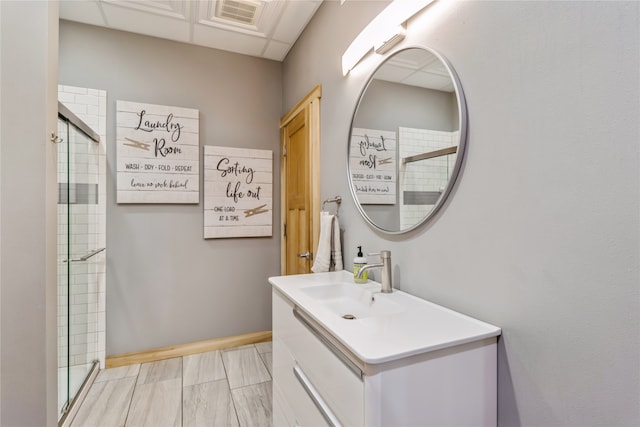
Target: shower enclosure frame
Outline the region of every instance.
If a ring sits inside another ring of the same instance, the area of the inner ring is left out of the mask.
[[[90,153],[97,150],[93,147],[83,147],[83,144],[100,143],[101,138],[93,129],[63,104],[58,102],[59,133],[65,137],[58,136],[56,140],[59,144],[59,200],[59,255],[59,312],[58,316],[59,380],[59,426],[70,424],[77,409],[75,403],[81,401],[100,368],[98,357],[97,343],[92,344],[93,349],[89,350],[90,344],[84,343],[86,354],[76,355],[78,346],[82,349],[82,339],[77,340],[77,332],[72,334],[72,325],[78,327],[75,317],[74,307],[81,307],[76,299],[88,299],[79,315],[89,317],[89,305],[93,307],[92,313],[97,319],[98,305],[96,274],[89,274],[88,261],[104,251],[105,247],[95,247],[96,239],[90,249],[89,227],[98,225],[94,217],[98,214],[98,182],[90,184],[87,177],[92,173],[97,177],[99,173],[99,161],[97,155]],[[87,205],[94,204],[96,208],[90,209],[86,206],[83,213],[73,213],[73,205]],[[86,294],[76,296],[73,289],[78,286],[78,281],[86,287]],[[73,271],[78,266],[82,266],[81,270],[86,270],[86,279],[78,280],[77,277],[83,277],[83,272]],[[66,216],[66,231],[60,220]],[[89,292],[90,286],[95,290],[93,297]],[[77,359],[89,359],[86,363],[78,362]],[[80,234],[72,232],[76,228],[81,229]],[[89,283],[91,277],[95,278],[93,283]],[[79,346],[76,340],[81,342]]]

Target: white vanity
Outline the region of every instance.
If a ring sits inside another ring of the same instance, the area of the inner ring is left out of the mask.
[[[380,284],[372,281],[363,285],[353,283],[353,275],[346,271],[326,273],[275,277],[268,279],[273,288],[273,426],[321,426],[325,425],[364,426],[495,426],[497,422],[497,376],[496,343],[501,329],[397,290],[389,294],[380,294]]]

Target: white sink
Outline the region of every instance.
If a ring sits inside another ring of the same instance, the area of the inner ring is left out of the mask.
[[[340,283],[330,283],[319,285],[306,287],[301,289],[303,293],[304,293],[315,299],[323,300],[339,298],[346,298],[355,299],[370,298],[373,292],[372,292],[370,287],[359,286],[354,284]]]
[[[383,363],[409,356],[499,336],[501,332],[499,328],[396,289],[391,293],[380,294],[380,284],[373,281],[363,284],[353,283],[353,273],[344,271],[273,277],[268,279],[275,290],[288,299],[294,307],[303,311],[352,352],[361,361],[371,364]],[[344,315],[352,315],[353,319],[344,319]]]
[[[340,317],[346,320],[356,320],[376,316],[384,316],[404,311],[402,306],[388,299],[370,287],[365,287],[351,283],[333,283],[329,284],[308,287],[302,289],[302,292],[313,298]]]

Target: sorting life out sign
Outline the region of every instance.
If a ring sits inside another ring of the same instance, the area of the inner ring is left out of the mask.
[[[349,156],[351,180],[360,204],[396,204],[396,186],[397,176],[396,133],[391,131],[356,128],[352,128]]]
[[[273,152],[268,150],[212,146],[204,145],[204,238],[226,238],[272,236],[273,190]]]
[[[131,102],[118,100],[116,104],[117,114],[117,203],[152,203],[195,204],[199,203],[199,111],[195,109]]]

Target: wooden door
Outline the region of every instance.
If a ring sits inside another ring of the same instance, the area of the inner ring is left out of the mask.
[[[317,246],[319,231],[319,110],[320,87],[318,86],[281,119],[281,166],[282,216],[281,220],[282,238],[282,274],[298,274],[309,273],[313,262],[313,254]]]

